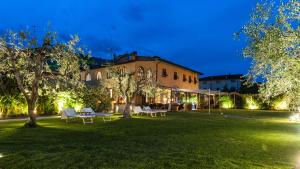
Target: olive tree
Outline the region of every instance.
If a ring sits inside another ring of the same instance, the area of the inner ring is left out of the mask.
[[[105,80],[104,85],[108,88],[113,90],[117,99],[120,97],[124,100],[126,105],[125,106],[123,113],[123,117],[125,118],[129,118],[131,117],[130,112],[130,107],[133,103],[135,97],[139,94],[144,94],[151,97],[155,92],[157,88],[157,84],[153,75],[153,72],[145,72],[142,68],[138,68],[138,69],[134,71],[130,71],[125,68],[127,67],[124,67],[116,65],[110,65],[107,72],[108,76],[109,77]]]
[[[83,51],[77,44],[79,40],[78,36],[71,36],[71,40],[67,42],[59,41],[55,32],[48,31],[39,36],[31,30],[17,32],[9,31],[0,37],[0,73],[16,80],[17,86],[18,88],[25,98],[28,106],[28,110],[29,120],[26,124],[29,126],[36,126],[36,104],[40,94],[43,92],[52,92],[60,88],[67,88],[80,85],[80,66],[85,65],[80,61],[80,57]]]
[[[239,33],[241,35],[245,35],[247,44],[243,51],[244,56],[252,58],[252,64],[248,76],[248,82],[252,82],[259,79],[263,82],[260,86],[260,92],[266,101],[270,100],[270,99],[284,94],[290,101],[290,108],[296,110],[300,108],[300,29],[299,25],[300,21],[300,2],[296,0],[290,0],[285,3],[281,2],[267,1],[263,3],[258,3],[253,13],[252,13],[250,21],[245,25]]]

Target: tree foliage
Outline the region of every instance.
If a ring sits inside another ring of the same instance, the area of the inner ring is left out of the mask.
[[[243,53],[245,57],[250,57],[253,61],[248,76],[248,81],[252,82],[259,79],[265,82],[260,85],[260,93],[264,96],[264,100],[267,101],[277,96],[284,95],[290,98],[291,103],[290,106],[291,109],[298,109],[300,106],[300,30],[299,24],[300,20],[300,2],[296,0],[290,0],[286,3],[269,1],[257,4],[256,8],[252,14],[249,22],[242,28],[241,33],[246,36],[247,45],[244,49]]]
[[[111,101],[112,101],[106,88],[104,87],[100,84],[99,86],[95,87],[86,85],[83,89],[82,87],[82,92],[79,93],[81,94],[78,94],[83,101],[84,106],[86,107],[90,107],[94,110],[98,112],[107,112],[110,110],[111,106]]]
[[[132,103],[134,98],[139,94],[147,94],[148,96],[152,96],[155,92],[157,88],[157,86],[153,72],[146,72],[142,69],[138,69],[134,71],[130,71],[125,68],[127,67],[124,67],[116,65],[111,65],[108,70],[108,74],[109,78],[104,82],[104,86],[106,86],[106,88],[112,89],[115,94],[117,100],[120,97],[125,101],[126,105],[124,110],[123,115],[125,118],[130,117],[130,106]]]
[[[72,36],[70,41],[65,43],[58,40],[55,32],[48,31],[42,35],[38,35],[29,30],[15,32],[9,31],[0,38],[0,74],[4,75],[13,79],[16,81],[18,88],[26,100],[28,107],[28,112],[30,119],[29,124],[35,126],[35,115],[36,105],[39,95],[55,91],[64,88],[68,88],[80,85],[80,63],[82,64],[85,62],[80,62],[80,57],[84,52],[77,44],[79,40],[78,36]]]

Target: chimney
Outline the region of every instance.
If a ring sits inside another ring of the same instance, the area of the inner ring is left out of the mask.
[[[138,53],[135,51],[133,51],[130,55],[130,60],[136,60],[138,56]]]

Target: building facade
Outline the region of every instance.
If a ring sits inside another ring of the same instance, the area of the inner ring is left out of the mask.
[[[152,74],[158,84],[162,92],[156,93],[154,98],[147,98],[147,96],[139,96],[135,98],[134,103],[137,105],[141,105],[154,103],[167,104],[180,104],[186,102],[194,102],[196,105],[199,91],[199,76],[202,73],[183,66],[155,56],[154,57],[142,56],[137,56],[137,54],[127,54],[114,59],[114,66],[121,66],[129,72],[134,72],[138,70],[142,70],[148,74]],[[100,66],[100,67],[81,72],[81,80],[89,82],[98,81],[102,81],[110,77],[109,76],[108,67],[104,66]]]
[[[222,91],[227,92],[234,91],[238,91],[242,88],[241,87],[243,79],[243,75],[241,74],[231,74],[227,75],[211,76],[200,78],[199,88],[204,90],[208,90],[208,89],[216,91]]]

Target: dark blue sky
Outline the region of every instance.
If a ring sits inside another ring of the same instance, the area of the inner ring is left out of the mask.
[[[93,56],[107,58],[111,58],[111,52],[119,53],[135,51],[142,55],[156,55],[175,62],[192,68],[202,72],[206,75],[214,75],[232,73],[246,73],[250,64],[249,60],[245,60],[241,55],[242,43],[233,39],[233,33],[237,31],[248,21],[250,13],[255,5],[256,0],[227,0],[223,1],[201,0],[175,0],[171,1],[167,0],[21,0],[4,0],[0,2],[0,30],[12,29],[16,30],[29,26],[35,26],[40,29],[45,28],[50,22],[53,29],[57,31],[62,38],[67,38],[71,34],[78,34],[83,42],[92,52]]]

